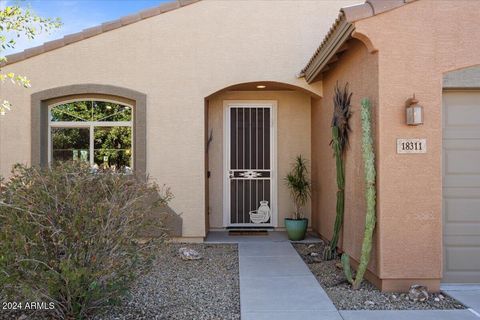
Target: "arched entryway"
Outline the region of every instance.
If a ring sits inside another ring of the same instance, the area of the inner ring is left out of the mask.
[[[207,208],[206,223],[209,230],[215,230],[227,228],[273,228],[280,229],[284,227],[283,219],[291,214],[292,206],[288,191],[283,181],[295,157],[300,154],[306,158],[311,160],[311,111],[312,99],[318,99],[318,95],[295,86],[276,82],[251,82],[233,85],[218,91],[206,98],[206,168]],[[310,203],[305,209],[305,216],[310,217]]]

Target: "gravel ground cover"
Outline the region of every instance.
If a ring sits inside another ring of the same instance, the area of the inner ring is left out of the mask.
[[[421,302],[416,302],[410,301],[405,293],[382,293],[368,281],[364,280],[359,290],[352,290],[344,275],[339,258],[329,261],[322,261],[322,254],[324,247],[324,243],[317,243],[315,244],[294,244],[295,248],[317,279],[335,305],[340,310],[432,310],[455,309],[463,309],[465,308],[461,303],[445,294],[430,294],[428,300]]]
[[[217,244],[167,244],[158,253],[157,257],[149,271],[141,275],[132,287],[130,293],[125,297],[120,305],[109,308],[94,320],[146,320],[163,319],[174,320],[178,319],[213,320],[227,320],[240,319],[239,276],[239,266],[237,245]],[[25,312],[17,312],[0,310],[0,320],[9,319],[19,319],[23,320],[32,319],[51,319],[47,311]],[[182,247],[192,248],[202,254],[202,259],[185,261],[180,258],[178,250]]]
[[[104,316],[97,318],[102,320],[159,319],[167,319],[172,320],[179,319],[218,320],[240,319],[238,253],[236,245],[213,244],[169,244],[160,252],[149,273],[142,276],[135,284],[130,295],[125,298],[122,304],[107,311]],[[180,258],[178,251],[180,247],[187,247],[198,251],[203,257],[199,260],[185,261]]]

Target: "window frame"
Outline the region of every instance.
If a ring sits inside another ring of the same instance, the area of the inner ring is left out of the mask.
[[[92,167],[95,164],[94,159],[94,152],[95,148],[94,143],[94,131],[96,127],[131,127],[131,168],[133,172],[135,169],[135,127],[134,129],[135,121],[135,106],[126,102],[113,99],[103,98],[93,95],[89,98],[88,96],[62,100],[56,102],[48,105],[48,117],[47,138],[48,144],[47,148],[48,164],[50,165],[53,159],[52,132],[53,128],[89,128],[89,162]],[[51,110],[60,105],[61,105],[81,101],[95,102],[96,101],[114,103],[131,108],[131,121],[52,121]]]
[[[134,174],[143,179],[147,179],[148,175],[147,124],[147,107],[149,103],[147,94],[133,89],[109,84],[103,84],[89,82],[85,83],[73,84],[62,86],[53,87],[34,92],[30,95],[30,119],[31,123],[30,136],[30,165],[44,167],[48,167],[48,105],[58,101],[64,100],[75,97],[106,97],[113,100],[126,101],[134,106],[134,116],[135,118],[133,130],[135,137],[135,146],[134,155],[135,170]]]

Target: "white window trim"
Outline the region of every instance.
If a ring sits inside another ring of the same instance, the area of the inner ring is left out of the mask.
[[[52,145],[52,128],[89,128],[89,161],[90,165],[94,166],[94,127],[131,127],[131,155],[132,163],[131,168],[133,171],[135,166],[134,159],[134,142],[135,140],[133,126],[134,121],[133,116],[134,118],[133,106],[129,104],[109,99],[96,98],[91,100],[87,98],[79,98],[75,99],[68,99],[48,106],[48,163],[51,164],[53,152]],[[57,106],[69,103],[76,102],[78,101],[96,101],[109,102],[130,107],[132,111],[132,121],[51,121],[51,110]]]

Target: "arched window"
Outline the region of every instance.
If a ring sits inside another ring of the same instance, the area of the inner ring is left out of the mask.
[[[84,99],[78,100],[63,101],[49,106],[49,124],[48,135],[49,147],[48,158],[49,162],[74,160],[87,162],[96,168],[107,168],[129,172],[133,170],[133,111],[132,106],[118,102],[99,99]]]

